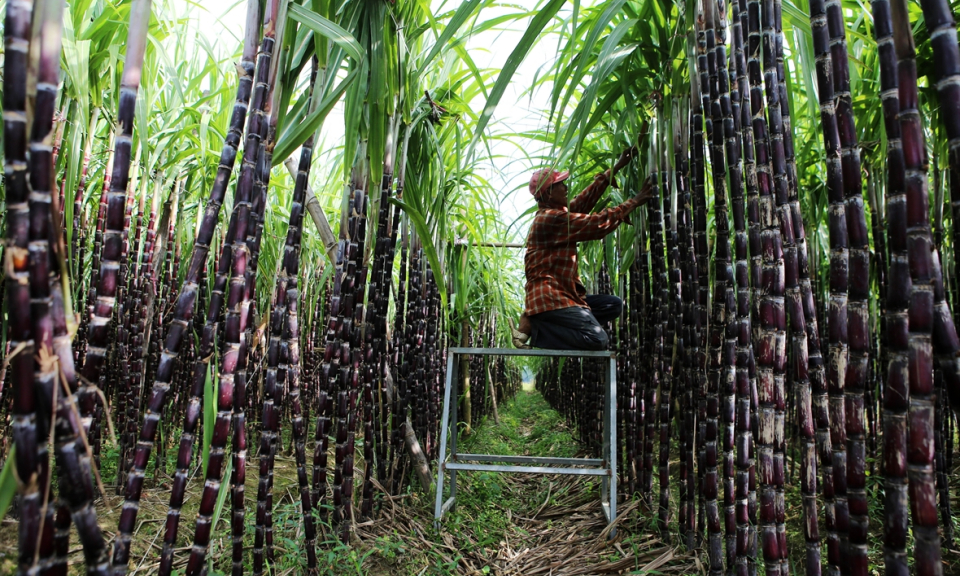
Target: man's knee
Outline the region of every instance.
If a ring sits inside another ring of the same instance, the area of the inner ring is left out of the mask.
[[[597,351],[604,350],[608,347],[609,341],[607,333],[598,324],[589,328],[585,335],[584,342],[586,343],[585,350]]]
[[[618,297],[611,295],[593,295],[588,298],[588,303],[595,318],[601,323],[611,322],[620,317],[623,309],[623,301]]]

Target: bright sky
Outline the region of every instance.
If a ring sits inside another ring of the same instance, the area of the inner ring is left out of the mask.
[[[549,108],[549,88],[541,87],[532,94],[525,94],[540,69],[555,58],[556,38],[547,37],[531,51],[516,72],[511,83],[495,112],[489,130],[517,132],[546,127],[547,121],[539,111]],[[544,144],[533,140],[516,138],[509,143],[503,141],[494,144],[493,153],[501,157],[481,168],[483,174],[499,192],[500,208],[504,222],[508,225],[532,205],[532,200],[526,190],[529,174],[536,168],[528,158],[544,152]],[[224,53],[236,50],[242,38],[246,1],[238,0],[224,11],[222,1],[208,0],[174,0],[180,14],[189,12],[194,23],[199,23],[208,39],[220,39],[213,42],[224,47]],[[511,30],[489,30],[476,35],[467,43],[470,53],[479,68],[500,68],[519,41],[528,22],[514,23]],[[342,108],[332,112],[325,124],[323,141],[332,146],[340,142],[342,135]],[[532,9],[538,4],[538,0],[514,0],[510,9],[492,8],[484,12],[484,17],[492,17],[502,13],[516,13],[518,8]],[[434,12],[446,12],[457,4],[457,0],[433,0]],[[472,104],[479,113],[484,103],[482,98]],[[521,225],[521,236],[525,236],[526,225]],[[492,242],[503,238],[487,238]]]

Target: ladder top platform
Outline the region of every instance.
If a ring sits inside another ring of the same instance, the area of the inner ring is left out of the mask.
[[[612,351],[560,350],[542,349],[489,348],[456,347],[451,347],[447,349],[451,354],[469,355],[492,356],[515,356],[538,357],[572,357],[603,358],[608,359],[616,357],[616,353]]]

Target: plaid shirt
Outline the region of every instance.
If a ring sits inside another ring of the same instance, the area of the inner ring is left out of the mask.
[[[589,213],[609,185],[609,179],[603,174],[568,204],[570,208],[540,208],[537,212],[527,238],[525,259],[526,293],[526,313],[530,316],[553,310],[575,306],[588,307],[585,300],[586,290],[580,280],[578,273],[577,242],[601,239],[618,227],[625,218],[639,204],[632,198],[615,207],[608,208],[596,213]]]

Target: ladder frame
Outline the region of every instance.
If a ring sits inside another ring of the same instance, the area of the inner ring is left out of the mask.
[[[441,429],[440,448],[436,486],[435,527],[439,530],[442,516],[453,507],[456,501],[457,470],[486,471],[500,473],[557,474],[587,476],[599,476],[601,480],[601,508],[609,526],[616,520],[616,462],[617,432],[616,413],[616,353],[611,351],[596,351],[453,347],[448,350]],[[601,458],[565,458],[479,454],[457,454],[457,443],[459,356],[506,356],[595,358],[608,360],[604,378],[605,390],[602,423],[603,434]],[[450,474],[448,498],[444,499],[444,480],[447,470]],[[447,453],[449,427],[453,421],[453,433],[449,438],[450,454]],[[548,465],[579,465],[583,468],[564,468]],[[609,538],[613,538],[617,532],[615,528],[609,532]],[[486,464],[498,462],[506,464]]]

